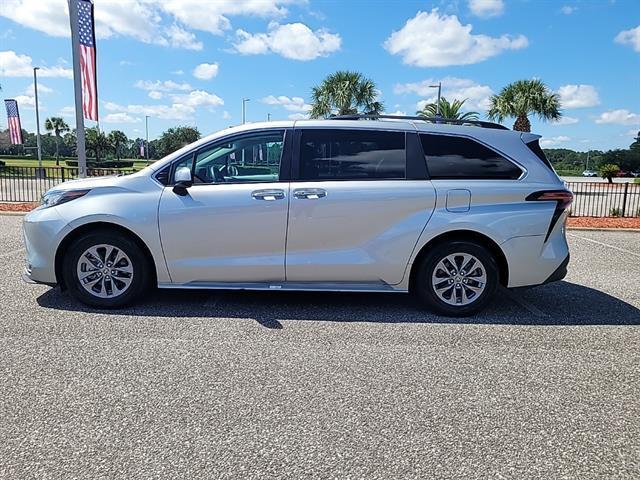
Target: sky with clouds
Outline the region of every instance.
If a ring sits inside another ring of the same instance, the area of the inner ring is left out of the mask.
[[[532,117],[532,130],[544,136],[543,145],[581,150],[627,147],[640,127],[640,0],[402,0],[95,0],[100,124],[105,130],[122,129],[131,137],[144,136],[144,118],[148,114],[151,139],[172,125],[192,125],[206,134],[240,122],[242,98],[249,98],[247,120],[307,118],[311,88],[328,74],[340,69],[355,69],[377,82],[387,113],[410,114],[436,98],[432,84],[442,81],[444,97],[466,99],[465,108],[485,113],[489,97],[511,81],[535,77],[544,80],[562,99],[564,119],[556,123],[543,123]],[[32,66],[39,66],[39,96],[42,119],[59,114],[73,123],[73,96],[67,0],[0,0],[0,82],[3,98],[17,98],[25,128],[35,130]],[[6,118],[0,115],[0,128],[6,128]]]

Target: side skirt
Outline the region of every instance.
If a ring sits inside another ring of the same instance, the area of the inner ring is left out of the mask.
[[[213,289],[236,290],[260,290],[283,291],[323,291],[346,292],[371,292],[408,293],[407,289],[397,289],[387,284],[375,283],[360,284],[356,283],[248,283],[220,283],[198,282],[192,282],[184,284],[159,283],[157,288],[172,289]]]

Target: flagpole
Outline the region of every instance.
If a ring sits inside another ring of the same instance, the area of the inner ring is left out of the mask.
[[[78,167],[78,175],[82,178],[86,177],[87,172],[85,142],[84,118],[82,106],[82,85],[80,65],[79,38],[78,5],[76,0],[68,0],[72,45],[73,72],[74,82],[77,145]]]

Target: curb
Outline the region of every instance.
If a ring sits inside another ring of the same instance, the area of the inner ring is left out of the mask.
[[[594,231],[617,232],[627,232],[640,233],[640,229],[636,228],[626,228],[622,227],[618,228],[604,227],[567,227],[567,230],[590,231]]]
[[[4,215],[9,216],[23,216],[30,212],[14,211],[1,211],[0,209],[0,216]]]

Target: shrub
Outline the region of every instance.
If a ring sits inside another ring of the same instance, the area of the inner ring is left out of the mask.
[[[622,212],[621,213],[621,209],[617,207],[612,207],[610,210],[610,216],[613,217],[620,217]]]
[[[605,164],[600,166],[599,171],[600,176],[604,179],[607,179],[612,184],[612,179],[620,170],[620,166],[613,164]]]

